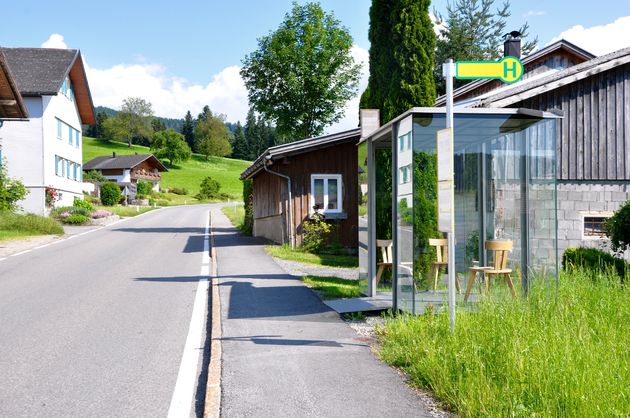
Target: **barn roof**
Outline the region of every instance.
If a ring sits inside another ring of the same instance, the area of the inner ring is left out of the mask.
[[[262,170],[267,162],[294,155],[302,154],[312,151],[326,148],[348,142],[357,141],[360,139],[361,133],[360,127],[354,129],[332,134],[316,137],[279,145],[269,148],[258,157],[240,176],[242,180],[247,179],[252,177]]]
[[[152,154],[123,155],[119,156],[112,154],[112,156],[100,156],[95,158],[84,164],[83,171],[113,169],[130,169],[138,165],[147,160],[151,161],[161,172],[169,170]]]
[[[81,55],[79,50],[71,49],[31,48],[1,48],[4,54],[22,97],[50,95],[57,95],[66,77],[70,77],[74,87],[75,98],[81,119],[83,124],[91,124],[95,123],[93,103]]]

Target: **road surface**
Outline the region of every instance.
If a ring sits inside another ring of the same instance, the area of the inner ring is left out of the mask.
[[[0,261],[0,417],[68,417],[105,416],[152,417],[167,416],[175,388],[193,311],[193,307],[202,272],[205,229],[210,205],[164,208],[96,231]],[[203,355],[198,355],[197,369],[184,372],[202,384],[190,390],[193,398],[203,398],[205,385],[200,366]],[[193,339],[192,350],[203,352],[204,335]],[[202,401],[191,399],[193,416],[203,407]],[[199,316],[203,315],[201,335],[205,332],[205,312],[203,308]],[[200,299],[206,303],[206,294]]]

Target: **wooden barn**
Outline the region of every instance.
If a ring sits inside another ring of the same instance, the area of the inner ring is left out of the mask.
[[[333,240],[349,249],[356,250],[357,244],[357,209],[358,205],[357,156],[357,144],[360,138],[360,128],[347,131],[298,141],[269,148],[252,163],[240,176],[241,180],[251,179],[253,183],[253,206],[254,218],[253,235],[266,238],[278,243],[286,243],[297,247],[301,244],[303,235],[303,224],[315,210],[324,215],[326,220],[334,225]]]
[[[597,57],[568,42],[561,40],[523,59],[526,70],[523,80],[508,86],[496,85],[486,79],[469,83],[454,92],[455,107],[526,108],[547,111],[561,110],[563,117],[557,122],[556,133],[557,162],[558,226],[559,250],[576,246],[602,247],[605,237],[603,226],[604,220],[630,198],[630,47]],[[445,100],[439,97],[438,106]]]

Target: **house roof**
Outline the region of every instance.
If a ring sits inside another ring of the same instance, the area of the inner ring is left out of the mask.
[[[497,92],[486,97],[478,103],[479,106],[488,107],[505,107],[521,101],[595,75],[619,66],[630,63],[630,47],[628,47],[590,60],[561,71],[555,72],[545,77],[533,80],[506,91]]]
[[[23,119],[28,117],[28,113],[9,67],[6,61],[6,58],[0,48],[0,118],[5,119]]]
[[[536,51],[525,57],[521,60],[526,70],[528,66],[557,51],[562,50],[570,53],[583,62],[590,60],[597,56],[587,51],[568,41],[562,39]],[[481,87],[493,81],[492,79],[480,79],[468,83],[454,90],[453,93],[454,99]],[[444,106],[446,101],[446,95],[441,95],[436,100],[436,106]],[[518,84],[524,84],[530,81],[526,78],[518,82]]]
[[[152,154],[145,154],[125,155],[117,156],[113,153],[112,156],[100,156],[93,159],[84,164],[83,169],[85,171],[112,169],[129,169],[133,168],[147,160],[151,161],[157,167],[160,172],[168,171],[166,167]]]
[[[74,94],[81,119],[83,124],[91,124],[95,123],[93,103],[81,55],[79,50],[71,49],[31,48],[1,48],[4,54],[22,97],[50,95],[57,95],[65,78],[69,76],[74,86]]]
[[[333,146],[348,142],[356,141],[360,140],[361,132],[360,128],[350,130],[341,132],[302,140],[290,143],[275,146],[269,148],[258,157],[240,176],[242,180],[247,179],[252,177],[262,170],[267,162],[294,155],[300,154]]]

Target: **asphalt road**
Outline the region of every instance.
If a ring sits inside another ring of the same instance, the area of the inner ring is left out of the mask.
[[[0,417],[73,417],[100,416],[155,417],[167,415],[176,382],[189,327],[200,274],[206,220],[210,205],[163,209],[117,223],[85,235],[0,261]]]

